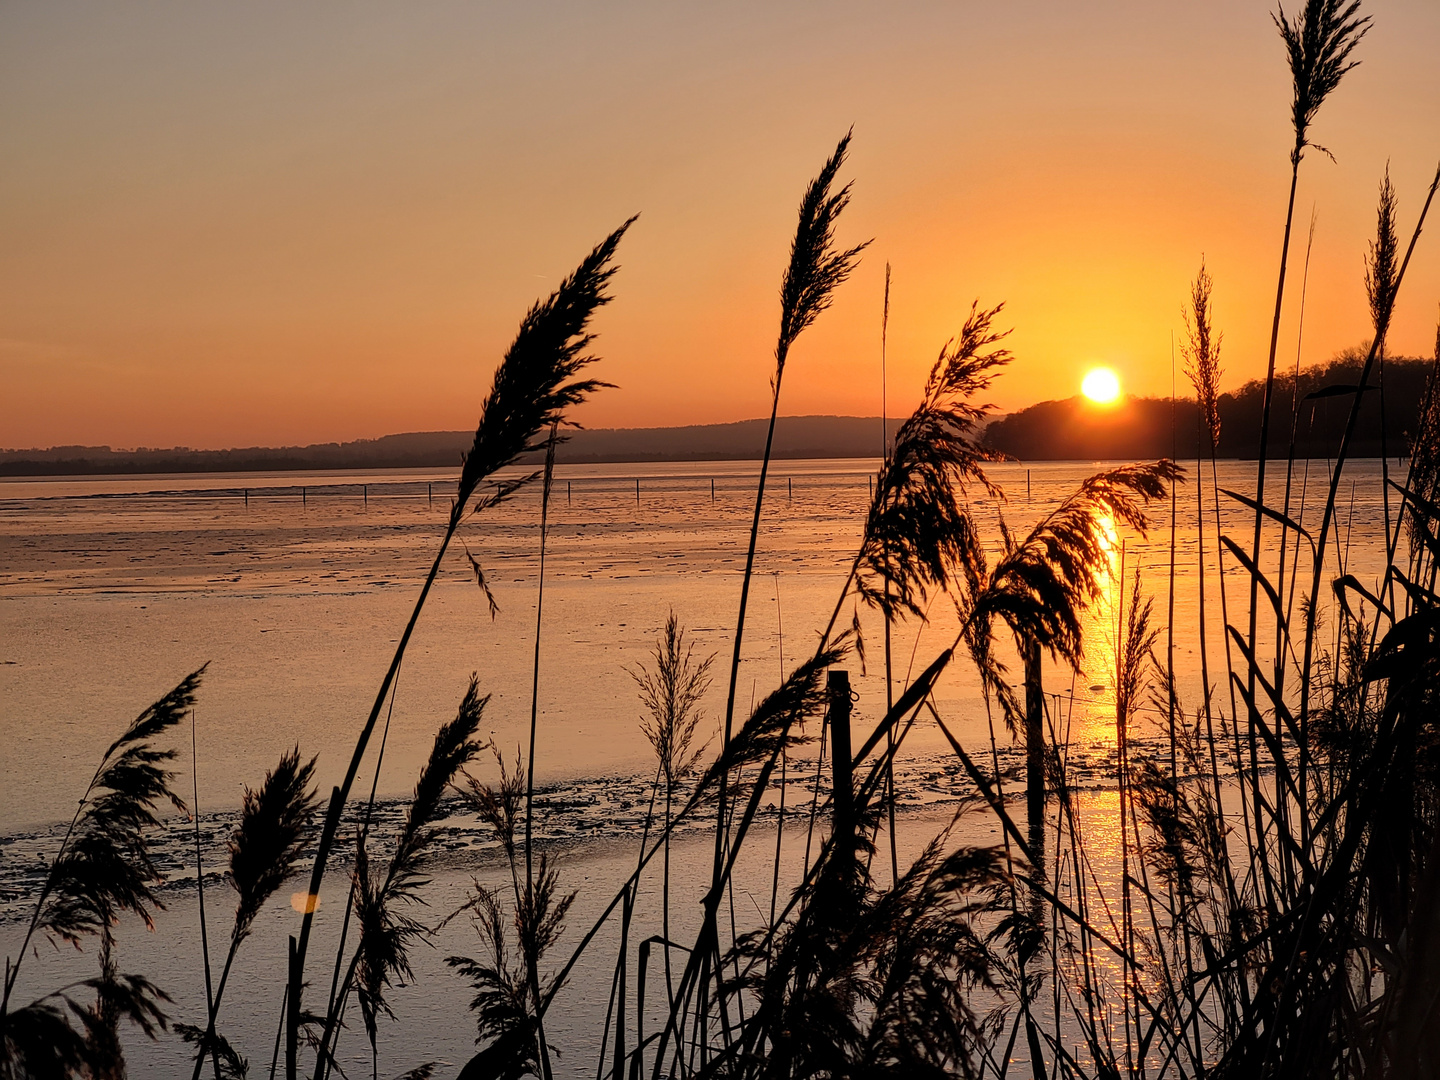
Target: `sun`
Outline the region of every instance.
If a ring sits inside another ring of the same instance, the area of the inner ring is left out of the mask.
[[[1118,400],[1121,390],[1118,376],[1112,369],[1101,367],[1092,369],[1084,376],[1081,388],[1083,395],[1092,402],[1104,405],[1112,404]]]

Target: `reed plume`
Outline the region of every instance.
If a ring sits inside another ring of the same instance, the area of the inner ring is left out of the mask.
[[[1111,534],[1105,525],[1123,524],[1144,535],[1150,524],[1144,504],[1165,497],[1168,484],[1181,480],[1184,471],[1170,460],[1125,466],[1092,475],[1064,502],[1000,557],[983,589],[975,597],[970,618],[986,626],[1001,618],[1019,638],[1033,640],[1078,671],[1083,655],[1082,615],[1088,605],[1099,599],[1110,572]]]
[[[441,800],[459,772],[487,745],[474,739],[489,697],[479,697],[477,678],[472,674],[455,719],[440,727],[411,797],[395,848],[383,877],[372,872],[365,830],[358,834],[351,895],[360,935],[342,980],[337,969],[337,984],[319,1036],[320,1063],[316,1076],[321,1080],[334,1068],[334,1048],[351,993],[356,993],[373,1058],[377,1056],[378,1016],[392,1016],[385,994],[397,978],[409,978],[409,947],[428,930],[403,909],[425,903],[419,891],[428,882],[424,867],[439,834],[434,823],[444,816]]]
[[[598,358],[585,354],[595,338],[588,328],[594,313],[612,300],[607,289],[618,267],[611,264],[619,243],[636,217],[631,217],[597,246],[545,301],[538,302],[525,314],[517,333],[496,371],[491,389],[481,404],[481,416],[470,450],[465,454],[455,502],[461,514],[480,483],[527,452],[541,449],[546,442],[538,436],[558,425],[574,424],[567,414],[596,390],[612,385],[598,380],[576,378]],[[516,488],[504,486],[498,490],[508,497]],[[493,505],[494,495],[480,505]]]
[[[124,1069],[114,1026],[126,1018],[150,1038],[167,1025],[163,1005],[170,999],[144,977],[118,974],[113,965],[114,929],[122,914],[133,914],[153,929],[152,910],[164,908],[153,889],[163,880],[150,850],[150,836],[162,825],[156,813],[167,802],[184,813],[187,808],[170,786],[174,774],[168,767],[176,751],[159,749],[155,742],[177,725],[193,705],[205,667],[201,667],[141,713],[105,751],[45,877],[19,951],[7,961],[0,1010],[0,1077],[55,1076],[107,1076]],[[44,996],[19,1009],[10,1006],[22,963],[37,932],[55,941],[79,946],[88,937],[100,938],[101,975]],[[76,994],[84,988],[96,995],[95,1005],[80,1004]]]
[[[775,351],[775,370],[771,380],[772,404],[754,506],[734,638],[722,733],[722,755],[728,751],[734,725],[735,700],[749,594],[784,371],[791,349],[801,333],[831,304],[834,291],[848,278],[867,243],[841,251],[834,243],[838,218],[850,201],[850,185],[832,190],[846,157],[851,136],[848,131],[806,190],[799,209],[798,222],[780,289],[781,315]],[[706,906],[701,938],[708,939],[718,961],[718,936],[713,924],[722,882],[730,803],[728,771],[720,773],[712,875],[712,894],[716,894],[716,907]],[[709,990],[706,978],[701,978],[702,1015],[709,1013],[703,999]]]
[[[1430,375],[1417,421],[1417,429],[1410,441],[1411,466],[1407,484],[1412,500],[1407,504],[1409,511],[1405,518],[1412,570],[1418,564],[1429,539],[1433,540],[1428,531],[1427,517],[1419,507],[1440,502],[1440,322],[1437,322],[1435,345]]]
[[[1309,141],[1309,130],[1326,98],[1336,89],[1345,75],[1360,63],[1350,57],[1371,26],[1370,16],[1357,17],[1361,6],[1360,0],[1306,0],[1303,9],[1291,20],[1280,6],[1272,17],[1285,45],[1293,82],[1291,118],[1295,141],[1291,154],[1292,163],[1297,167],[1306,147],[1312,146],[1328,154],[1327,150]]]
[[[247,788],[243,796],[241,820],[229,842],[229,881],[239,896],[231,939],[238,945],[250,934],[255,916],[274,893],[293,876],[313,837],[312,821],[317,805],[317,795],[311,784],[317,759],[301,764],[298,746],[283,755],[276,767],[268,773],[258,791]]]
[[[661,637],[653,650],[654,666],[650,669],[639,667],[630,671],[646,715],[641,719],[641,729],[654,751],[663,786],[664,816],[662,875],[662,936],[664,940],[667,983],[670,979],[670,827],[673,819],[676,785],[691,774],[709,742],[694,747],[696,730],[704,715],[699,705],[713,682],[709,673],[716,655],[697,659],[672,608]]]
[[[538,447],[537,436],[566,421],[565,411],[578,404],[603,383],[576,377],[594,360],[584,352],[594,341],[587,328],[592,314],[610,299],[606,289],[615,270],[611,263],[621,238],[634,220],[633,216],[600,243],[545,301],[531,307],[496,373],[490,393],[486,396],[470,451],[466,454],[444,536],[355,745],[344,779],[333,793],[317,848],[308,893],[319,896],[327,860],[336,840],[340,818],[386,698],[394,682],[415,627],[460,521],[480,484],[525,451]],[[297,1080],[303,976],[314,913],[308,904],[302,920],[289,980],[285,1056],[285,1080]],[[500,482],[474,505],[477,510],[496,504],[536,477],[532,475]],[[471,564],[483,589],[484,583],[477,559]]]
[[[1256,506],[1265,504],[1266,463],[1269,451],[1269,432],[1275,380],[1275,368],[1299,168],[1306,146],[1316,145],[1309,140],[1310,128],[1324,102],[1338,87],[1344,76],[1359,63],[1349,58],[1370,27],[1369,17],[1358,17],[1361,0],[1306,0],[1303,10],[1292,21],[1280,7],[1273,17],[1284,43],[1292,77],[1292,123],[1294,141],[1290,155],[1291,176],[1266,371],[1258,447],[1255,498]],[[1248,646],[1253,654],[1257,649],[1259,581],[1254,575],[1250,576]],[[1250,560],[1257,568],[1260,564],[1264,515],[1257,509],[1254,517]],[[1248,693],[1255,694],[1255,680],[1248,680]]]
[[[1192,285],[1190,305],[1181,309],[1186,331],[1186,340],[1181,346],[1186,374],[1195,390],[1202,420],[1209,438],[1212,454],[1218,448],[1221,426],[1218,404],[1219,396],[1219,380],[1223,372],[1218,360],[1224,335],[1213,328],[1211,295],[1213,280],[1203,261]]]
[[[749,587],[753,574],[754,558],[784,371],[790,351],[798,337],[832,302],[834,290],[848,278],[868,242],[841,251],[835,247],[835,233],[840,213],[849,205],[851,185],[847,184],[838,191],[831,190],[848,151],[851,136],[848,132],[807,188],[801,202],[796,232],[791,244],[789,261],[782,277],[780,326],[775,351],[775,372],[771,379],[772,407],[758,485],[737,620],[724,723],[724,740],[729,741],[733,724],[735,696]]]
[[[115,1037],[116,1023],[123,1018],[152,1040],[166,1028],[167,1020],[163,1008],[171,999],[145,977],[108,972],[52,992],[0,1018],[0,1076],[7,1080],[102,1080],[124,1076],[124,1060]],[[94,995],[95,1001],[87,1004],[81,997],[86,990]]]
[[[628,672],[636,684],[645,715],[641,721],[641,730],[654,750],[658,766],[669,790],[691,772],[705,746],[693,747],[697,727],[703,717],[700,703],[713,681],[709,673],[716,657],[695,658],[693,643],[688,642],[673,610],[669,614],[662,635],[653,650],[654,666],[650,669],[638,667]]]
[[[1013,357],[999,344],[1008,332],[994,330],[993,321],[1004,305],[984,310],[973,306],[958,337],[945,344],[927,379],[920,405],[898,428],[891,453],[881,467],[868,513],[856,574],[856,591],[869,605],[881,609],[888,621],[901,612],[922,618],[924,602],[933,591],[947,589],[955,572],[972,582],[980,579],[984,557],[966,499],[969,484],[996,498],[1002,495],[981,469],[982,463],[1004,457],[974,440],[973,433],[994,407],[973,401]]]
[[[1382,337],[1387,327],[1395,296],[1399,266],[1399,248],[1396,230],[1397,199],[1387,166],[1381,185],[1377,206],[1376,238],[1369,242],[1364,277],[1364,282],[1372,320],[1372,330],[1377,337]]]
[[[487,955],[482,960],[452,955],[445,962],[470,979],[477,993],[470,1006],[478,1021],[477,1044],[490,1040],[462,1071],[462,1078],[545,1074],[550,1048],[544,1041],[543,1017],[553,996],[564,985],[575,957],[557,973],[541,977],[541,965],[561,935],[575,893],[560,893],[558,874],[543,851],[536,859],[522,837],[531,782],[525,763],[518,755],[513,772],[492,745],[500,776],[499,785],[487,785],[464,773],[464,784],[455,788],[465,803],[495,832],[506,858],[511,884],[511,914],[507,917],[500,893],[476,882],[468,906]],[[517,960],[510,960],[512,936]]]
[[[355,872],[356,910],[360,934],[354,966],[354,981],[366,1031],[375,1052],[378,1015],[392,1016],[385,993],[397,978],[410,978],[409,951],[411,944],[427,932],[425,925],[403,912],[401,905],[412,907],[425,903],[418,890],[427,883],[425,868],[439,834],[435,823],[445,815],[440,800],[459,772],[482,751],[485,745],[474,737],[490,697],[479,697],[477,677],[472,676],[455,718],[440,728],[416,784],[398,841],[383,879],[372,877],[364,844],[358,846]],[[344,1008],[342,993],[336,1013]]]
[[[531,969],[538,966],[557,939],[574,895],[559,896],[557,876],[542,853],[532,889],[516,905],[507,919],[499,893],[475,882],[474,922],[487,952],[482,960],[452,955],[445,963],[469,979],[476,994],[469,1005],[477,1023],[477,1044],[488,1043],[460,1072],[460,1080],[508,1080],[541,1073],[540,1024],[532,999]],[[547,1000],[561,987],[560,976],[541,981],[541,990]],[[520,956],[512,961],[510,942],[513,934]]]
[[[192,1025],[176,1023],[173,1028],[187,1044],[195,1046],[202,1062],[206,1055],[213,1059],[215,1072],[221,1080],[246,1080],[249,1073],[249,1062],[221,1033],[207,1033],[205,1029]]]
[[[736,960],[748,963],[744,975],[726,988],[732,993],[747,991],[756,1002],[737,1041],[732,1073],[741,1076],[978,1076],[998,1017],[977,1010],[977,999],[995,998],[997,953],[980,926],[998,912],[993,889],[1007,878],[998,849],[963,847],[946,852],[949,826],[936,836],[890,890],[876,890],[864,865],[830,843],[789,907],[798,913],[790,924],[742,939],[735,948]],[[861,812],[871,831],[877,822],[877,807]]]
[[[255,918],[271,897],[298,872],[298,865],[314,838],[314,818],[318,799],[312,785],[316,759],[301,764],[298,746],[283,755],[275,768],[268,772],[259,790],[245,788],[240,820],[228,842],[229,864],[227,879],[238,895],[229,948],[209,1009],[206,1026],[195,1039],[197,1050],[192,1077],[198,1080],[207,1056],[214,1056],[217,1072],[236,1064],[225,1060],[234,1053],[215,1027],[235,956],[252,931]]]
[[[869,241],[843,251],[835,247],[835,233],[839,215],[849,205],[851,185],[847,184],[836,193],[832,187],[848,152],[851,136],[848,132],[839,142],[834,153],[807,189],[800,206],[797,230],[791,245],[790,258],[781,285],[781,321],[775,353],[776,367],[774,390],[778,397],[780,380],[791,348],[796,340],[831,304],[834,292],[849,276]]]

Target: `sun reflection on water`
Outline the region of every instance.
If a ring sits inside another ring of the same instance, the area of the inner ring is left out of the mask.
[[[1056,686],[1061,693],[1059,723],[1072,741],[1113,746],[1116,741],[1116,674],[1124,592],[1122,573],[1128,573],[1125,546],[1111,514],[1101,514],[1096,519],[1101,548],[1109,563],[1099,576],[1100,594],[1082,614],[1083,669],[1073,680],[1073,687]]]

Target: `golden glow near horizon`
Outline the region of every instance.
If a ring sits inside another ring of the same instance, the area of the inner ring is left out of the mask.
[[[1120,382],[1117,374],[1111,368],[1099,367],[1087,372],[1083,379],[1081,389],[1084,396],[1092,402],[1102,405],[1111,405],[1119,399],[1121,392]]]

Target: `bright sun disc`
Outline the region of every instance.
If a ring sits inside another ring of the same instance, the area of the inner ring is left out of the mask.
[[[1083,379],[1081,390],[1085,397],[1098,404],[1111,404],[1120,397],[1120,385],[1118,377],[1113,370],[1106,368],[1095,368],[1088,372]]]

